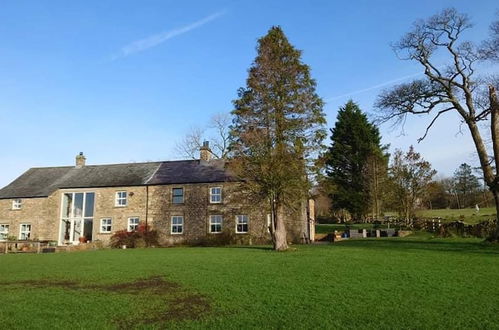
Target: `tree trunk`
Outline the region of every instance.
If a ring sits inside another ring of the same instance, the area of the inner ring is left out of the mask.
[[[491,238],[492,240],[497,241],[499,240],[499,187],[497,173],[498,168],[499,164],[499,103],[496,92],[494,86],[489,86],[489,98],[491,113],[491,134],[493,147],[494,157],[496,169],[495,168],[496,174],[494,180],[486,181],[494,197],[496,209],[496,228],[495,232]]]
[[[274,220],[275,218],[275,226],[273,234],[273,240],[274,250],[279,251],[284,251],[288,249],[287,239],[287,235],[285,227],[283,207],[279,205],[276,209]]]
[[[496,227],[495,231],[492,236],[492,237],[489,238],[489,240],[497,242],[499,242],[499,191],[495,190],[497,191],[492,191],[494,198],[496,210]]]

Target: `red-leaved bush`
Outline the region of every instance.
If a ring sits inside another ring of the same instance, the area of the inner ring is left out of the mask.
[[[110,242],[110,246],[114,248],[121,248],[124,244],[128,248],[136,248],[145,247],[158,246],[158,234],[156,230],[151,230],[149,227],[142,223],[140,223],[135,231],[130,232],[126,230],[121,230],[114,233],[111,237]]]

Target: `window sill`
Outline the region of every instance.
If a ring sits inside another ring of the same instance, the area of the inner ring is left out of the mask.
[[[236,232],[237,235],[240,235],[249,234],[249,232]]]
[[[113,233],[111,232],[99,232],[99,234],[104,235],[110,235]]]
[[[182,233],[175,233],[171,232],[171,235],[183,235],[183,231]]]
[[[114,208],[124,208],[128,206],[129,205],[115,205]]]

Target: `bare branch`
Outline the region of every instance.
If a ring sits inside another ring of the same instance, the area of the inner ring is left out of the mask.
[[[435,116],[427,127],[423,136],[417,139],[418,143],[425,139],[430,129],[434,124],[439,117],[441,115],[446,112],[451,111],[449,110],[454,110],[454,107],[449,107],[451,108],[447,108],[438,112],[436,116]]]

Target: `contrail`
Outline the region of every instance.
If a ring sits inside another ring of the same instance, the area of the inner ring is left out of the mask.
[[[213,14],[195,22],[188,25],[177,28],[167,31],[152,35],[146,38],[134,41],[123,47],[121,49],[119,54],[113,57],[113,60],[131,55],[148,49],[159,45],[174,37],[181,35],[200,27],[224,15],[226,12],[225,10]]]
[[[335,100],[354,95],[381,88],[382,87],[393,84],[397,82],[401,81],[418,76],[424,74],[422,73],[416,73],[409,75],[405,76],[395,79],[384,82],[364,89],[354,91],[344,94],[336,96],[331,97],[327,99],[326,98],[326,102],[334,101]]]

